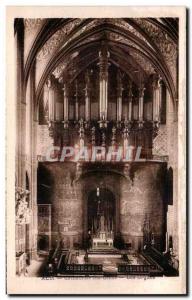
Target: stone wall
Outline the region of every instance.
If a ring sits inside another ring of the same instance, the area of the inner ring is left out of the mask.
[[[164,242],[165,227],[166,223],[165,214],[165,201],[164,194],[166,165],[161,163],[146,162],[144,163],[133,164],[130,170],[130,178],[121,180],[121,190],[120,213],[120,222],[121,234],[125,242],[131,244],[134,248],[138,249],[143,246],[143,236],[146,225],[150,234],[153,235],[156,246],[162,249]]]
[[[129,175],[125,176],[123,172],[123,165],[117,168],[116,164],[112,167],[107,166],[99,169],[93,165],[87,164],[89,168],[85,167],[77,174],[76,163],[68,162],[62,163],[56,162],[54,163],[39,163],[45,168],[52,178],[52,182],[50,190],[51,195],[50,200],[52,204],[52,245],[55,246],[59,241],[63,240],[65,247],[72,247],[76,244],[81,245],[87,234],[87,203],[90,193],[98,187],[107,189],[113,193],[116,201],[115,207],[116,207],[114,232],[116,237],[120,234],[125,243],[131,243],[132,247],[136,249],[142,248],[143,240],[143,233],[144,223],[148,222],[151,233],[153,233],[156,244],[161,248],[164,241],[166,220],[165,218],[164,193],[166,164],[157,162],[131,163],[129,170]]]
[[[46,157],[47,152],[53,144],[53,137],[52,139],[49,135],[49,132],[48,125],[38,125],[37,128],[37,155],[39,156]]]
[[[52,246],[56,246],[61,240],[63,242],[65,247],[69,248],[74,246],[76,243],[81,245],[82,241],[82,236],[83,226],[82,228],[83,216],[82,204],[78,182],[74,182],[75,169],[75,165],[72,163],[44,163],[43,166],[47,171],[47,173],[52,179],[52,183],[50,189],[50,198],[49,200],[52,205]],[[43,199],[45,203],[47,199]]]

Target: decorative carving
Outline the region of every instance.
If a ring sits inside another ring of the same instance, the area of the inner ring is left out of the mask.
[[[107,126],[109,122],[110,121],[105,120],[105,116],[103,115],[102,119],[98,121],[100,128],[107,128]]]
[[[53,121],[49,121],[48,126],[49,131],[49,135],[52,139],[54,137],[55,127],[55,123]]]
[[[82,19],[76,19],[66,24],[63,28],[58,30],[55,34],[53,34],[47,42],[46,42],[37,55],[37,59],[40,60],[44,59],[46,58],[62,45],[64,42],[66,38],[72,31],[76,27],[82,22]]]
[[[95,146],[95,130],[96,132],[95,127],[92,127],[91,132],[91,142],[92,146]]]
[[[134,51],[134,49],[138,50],[142,53],[143,52],[141,48],[133,42],[129,40],[128,40],[116,33],[109,33],[109,36],[111,40],[115,40],[116,41],[125,43],[129,46],[133,48],[128,50],[130,54],[138,64],[142,66],[143,70],[145,70],[145,72],[149,74],[153,74],[155,72],[153,67],[150,61],[148,59],[146,62],[146,57],[143,56],[136,51]]]
[[[29,191],[22,188],[16,188],[15,194],[16,200],[16,224],[28,224],[30,221],[31,214],[31,210],[29,207],[29,202],[27,198],[30,192]]]
[[[108,78],[108,69],[109,65],[108,60],[110,56],[110,54],[108,50],[106,45],[103,45],[100,52],[99,53],[99,64],[98,64],[100,68],[100,80],[107,80]]]
[[[139,31],[137,30],[131,25],[127,22],[121,19],[113,18],[115,19],[109,19],[113,21],[112,22],[119,26],[119,27],[124,28],[124,29],[129,31],[140,39],[144,41],[148,46],[152,48],[152,47],[141,33],[137,32]]]
[[[159,128],[158,134],[156,136],[153,141],[153,155],[157,155],[166,156],[168,154],[167,149],[167,133],[166,126],[162,125]]]
[[[106,143],[106,135],[104,131],[102,133],[102,147],[105,147]]]
[[[59,78],[64,71],[69,65],[69,64],[71,65],[73,59],[77,57],[79,53],[80,52],[75,51],[77,52],[75,52],[69,56],[66,57],[65,60],[60,63],[55,69],[52,74],[56,77],[54,78]]]
[[[153,66],[150,61],[145,58],[147,57],[142,56],[142,55],[135,51],[132,51],[131,49],[130,53],[131,55],[144,70],[147,74],[154,74],[155,72],[155,70]]]
[[[153,24],[147,20],[142,18],[138,18],[140,19],[134,19],[134,20],[149,36],[157,47],[161,52],[165,59],[169,67],[171,72],[174,79],[175,81],[176,71],[176,64],[178,52],[177,46],[170,37],[165,31],[161,30],[161,28]]]
[[[84,123],[83,119],[80,119],[79,123],[80,129],[79,127],[79,132],[80,144],[82,144],[80,143],[84,144],[84,131],[85,133],[84,127]],[[83,146],[83,145],[79,145],[82,146]]]
[[[158,47],[164,56],[168,59],[175,60],[177,56],[177,45],[174,43],[166,32],[162,30],[157,26],[153,24],[148,21],[141,18],[142,19],[136,19],[136,21],[144,30],[151,38]]]
[[[24,19],[24,23],[25,29],[28,33],[29,32],[39,29],[42,25],[44,21],[44,19],[38,18],[26,18],[28,19]]]
[[[112,146],[115,146],[116,142],[116,129],[113,125],[112,132]]]

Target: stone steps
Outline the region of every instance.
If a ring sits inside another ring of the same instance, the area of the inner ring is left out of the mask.
[[[120,254],[120,251],[114,248],[93,248],[88,251],[88,255],[91,254],[101,254],[105,255],[114,254]]]

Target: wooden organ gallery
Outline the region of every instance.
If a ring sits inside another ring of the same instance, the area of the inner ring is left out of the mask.
[[[47,253],[59,247],[70,251],[88,249],[112,249],[140,252],[150,245],[161,255],[171,251],[174,266],[178,265],[177,182],[177,151],[178,79],[177,66],[178,44],[178,24],[177,19],[124,18],[120,19],[15,19],[15,32],[17,76],[17,112],[16,183],[16,259],[21,261],[21,256],[26,255],[29,265],[38,259],[39,253]],[[87,150],[79,155],[82,148]],[[126,160],[128,148],[130,156]],[[63,152],[66,159],[62,160]],[[46,152],[50,154],[49,160]]]

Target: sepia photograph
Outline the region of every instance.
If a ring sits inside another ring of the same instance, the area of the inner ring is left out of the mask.
[[[186,9],[182,7],[106,7],[102,9],[97,7],[8,7],[7,9],[7,138],[7,294],[186,294],[186,183],[185,179],[186,131]]]

